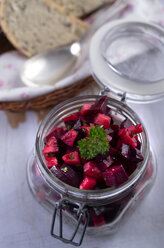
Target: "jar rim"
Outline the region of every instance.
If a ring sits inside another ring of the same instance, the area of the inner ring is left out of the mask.
[[[146,170],[149,154],[149,142],[146,130],[139,117],[131,108],[122,102],[112,98],[108,97],[108,106],[113,106],[121,109],[125,111],[129,116],[133,117],[133,121],[135,120],[136,124],[140,123],[143,125],[142,142],[142,150],[144,158],[143,162],[140,163],[136,169],[130,176],[126,182],[117,187],[109,187],[104,189],[94,190],[82,190],[78,188],[69,185],[60,180],[52,174],[50,170],[49,170],[44,162],[41,146],[42,139],[42,135],[46,126],[49,122],[53,115],[61,112],[72,103],[79,103],[98,100],[101,97],[97,95],[88,95],[86,96],[81,96],[70,99],[65,101],[54,107],[41,123],[38,130],[36,137],[35,145],[35,149],[38,168],[45,181],[50,185],[50,187],[54,188],[61,194],[76,200],[80,202],[85,200],[88,204],[92,204],[94,202],[100,202],[108,200],[117,197],[131,188],[135,186],[135,185],[141,178]]]
[[[114,34],[121,34],[121,30],[126,30],[126,28],[131,27],[134,31],[134,26],[152,30],[152,34],[157,33],[159,37],[161,37],[161,34],[164,34],[164,29],[157,24],[147,22],[144,20],[139,21],[134,18],[122,21],[116,20],[105,24],[99,29],[96,32],[92,38],[90,46],[89,55],[90,62],[92,71],[92,73],[97,80],[96,80],[102,87],[102,85],[108,88],[116,95],[121,93],[126,94],[126,98],[131,102],[140,103],[153,102],[157,101],[162,98],[163,98],[164,94],[164,88],[163,84],[164,78],[153,82],[146,82],[146,80],[142,82],[133,79],[123,75],[124,73],[119,72],[119,73],[116,72],[116,68],[110,65],[109,61],[106,60],[103,55],[103,51],[104,43],[107,37],[110,37]],[[160,39],[163,45],[162,38],[159,38]],[[121,35],[124,37],[124,34]]]

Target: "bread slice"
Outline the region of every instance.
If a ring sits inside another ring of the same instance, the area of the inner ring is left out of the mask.
[[[52,49],[57,47],[77,40],[86,30],[88,26],[82,21],[72,16],[69,16],[65,14],[64,10],[55,4],[51,4],[51,1],[43,0],[2,0],[0,10],[0,18],[1,26],[3,30],[7,37],[15,47],[27,56],[31,56],[47,50]]]
[[[103,5],[109,3],[111,3],[115,0],[51,0],[63,8],[66,12],[67,13],[71,14],[77,17],[85,16],[87,14],[97,9]]]

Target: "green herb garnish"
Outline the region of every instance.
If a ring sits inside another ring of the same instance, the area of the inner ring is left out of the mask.
[[[136,137],[138,135],[136,134],[132,131],[131,130],[131,135],[132,137]]]
[[[66,127],[68,131],[72,128],[71,127],[70,125],[66,125],[68,126]]]
[[[69,156],[70,161],[71,160],[75,158],[74,157],[71,153]]]
[[[64,172],[67,172],[68,168],[66,167],[60,169]]]
[[[102,126],[92,126],[90,130],[89,131],[88,137],[80,140],[78,142],[78,147],[80,151],[81,157],[86,159],[89,160],[93,158],[99,154],[105,154],[109,149],[109,144],[107,141],[107,135]]]
[[[84,122],[83,125],[84,126],[88,126],[88,124]]]
[[[55,153],[49,153],[48,152],[47,157],[55,157]]]

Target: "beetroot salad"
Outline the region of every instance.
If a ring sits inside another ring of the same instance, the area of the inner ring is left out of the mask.
[[[122,120],[112,113],[111,109],[107,105],[108,100],[107,96],[103,96],[97,101],[93,103],[86,103],[76,112],[67,116],[62,119],[64,125],[60,127],[54,127],[45,139],[45,145],[42,152],[44,156],[44,161],[46,165],[55,176],[65,183],[83,190],[88,190],[101,189],[109,187],[116,187],[127,181],[129,177],[135,170],[140,162],[144,160],[141,150],[141,145],[138,134],[142,133],[143,129],[141,124],[133,125],[128,119]]]

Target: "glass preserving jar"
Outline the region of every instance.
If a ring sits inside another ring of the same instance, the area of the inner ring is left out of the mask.
[[[51,235],[61,240],[66,243],[70,243],[77,246],[81,244],[84,236],[85,232],[90,235],[102,235],[111,233],[115,231],[119,225],[123,217],[128,215],[147,194],[154,182],[156,174],[156,162],[154,154],[150,147],[148,137],[145,128],[143,128],[143,133],[139,134],[139,139],[141,143],[141,151],[144,157],[144,159],[130,176],[126,182],[119,186],[98,190],[82,190],[66,184],[54,176],[44,163],[42,152],[45,138],[51,131],[54,126],[62,126],[62,118],[77,111],[85,103],[92,103],[99,99],[99,96],[92,95],[94,96],[81,96],[64,102],[55,107],[46,117],[40,125],[36,138],[34,153],[30,156],[27,167],[27,175],[29,186],[33,195],[39,202],[43,206],[52,213],[54,211],[51,230]],[[128,119],[133,126],[142,122],[136,113],[124,103],[112,98],[108,98],[108,105],[111,109],[112,113],[122,121]],[[63,232],[63,217],[72,227],[73,233],[71,238],[64,237]],[[57,234],[55,230],[54,232],[56,219],[59,219],[59,230]],[[78,237],[78,242],[76,235],[80,233]],[[56,216],[58,213],[59,217]]]
[[[90,43],[89,58],[93,76],[100,86],[102,87],[101,94],[111,93],[108,99],[108,104],[113,114],[121,120],[128,119],[132,125],[141,123],[143,126],[143,133],[139,134],[139,140],[141,143],[141,149],[144,159],[129,177],[127,181],[119,186],[98,190],[81,190],[66,184],[54,176],[44,163],[42,152],[45,138],[51,131],[53,127],[62,125],[62,118],[77,111],[85,103],[91,103],[96,101],[100,97],[95,95],[78,97],[64,102],[55,107],[42,122],[37,133],[34,152],[29,159],[27,169],[27,175],[30,188],[35,198],[47,209],[53,214],[51,230],[51,235],[63,241],[77,246],[81,244],[84,236],[85,232],[90,235],[102,235],[112,233],[116,230],[123,218],[133,212],[134,209],[147,194],[151,188],[154,182],[156,174],[156,161],[154,153],[151,149],[146,131],[142,122],[136,113],[127,105],[129,102],[142,103],[147,103],[161,99],[164,95],[164,73],[163,69],[164,47],[164,29],[156,24],[133,20],[128,21],[115,21],[108,23],[100,28],[94,35]],[[73,233],[71,237],[65,237],[63,230],[64,224],[63,219],[71,225]],[[57,225],[59,227],[58,233],[55,229]],[[59,225],[55,224],[58,219]]]

